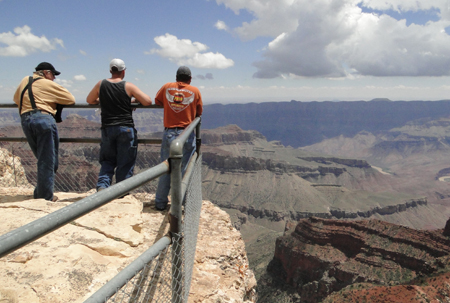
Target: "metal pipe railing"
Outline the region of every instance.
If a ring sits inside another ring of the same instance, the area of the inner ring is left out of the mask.
[[[182,303],[184,290],[183,251],[183,237],[181,229],[182,223],[182,205],[193,170],[194,163],[198,162],[201,142],[200,135],[201,118],[197,117],[171,144],[169,159],[145,171],[112,186],[105,190],[92,195],[1,236],[0,237],[0,258],[30,243],[88,213],[125,194],[166,173],[171,173],[171,207],[169,216],[170,226],[170,235],[176,245],[172,245],[172,303]],[[171,239],[165,236],[131,264],[122,272],[105,285],[85,302],[103,302],[109,298],[132,277],[141,270],[163,250],[170,244]],[[196,132],[196,151],[190,160],[183,179],[181,165],[184,145],[190,135],[195,130]],[[75,142],[98,143],[101,139],[89,139],[61,138],[59,142]],[[143,143],[161,143],[161,139],[141,139]],[[89,108],[98,107],[98,105],[77,105],[69,107]],[[26,138],[10,138],[2,141],[26,141]],[[16,107],[9,105],[0,105],[0,107]],[[161,108],[158,106],[151,106],[155,108]],[[134,107],[145,107],[138,105]]]
[[[137,273],[142,271],[149,262],[150,262],[171,243],[170,236],[166,235],[149,248],[146,252],[128,266],[85,301],[83,303],[100,303],[104,302],[111,297],[130,280]],[[183,186],[182,191],[183,200],[186,193],[187,185],[188,184],[193,172],[193,168],[197,159],[197,154],[195,153],[190,160],[182,181]],[[176,278],[172,287],[174,288],[172,302],[182,302],[178,300],[182,299],[180,287],[182,279]],[[176,266],[174,268],[176,275],[182,277],[182,269]],[[176,253],[181,257],[181,249],[175,248]],[[176,242],[179,239],[179,235],[173,235]],[[173,261],[179,262],[182,258],[175,258]],[[178,243],[177,247],[181,248],[181,242]]]
[[[171,238],[164,236],[154,244],[145,252],[102,287],[86,300],[85,299],[84,303],[98,303],[105,302],[117,292],[117,290],[121,288],[139,272],[150,262],[162,251],[168,247],[171,243]]]
[[[100,106],[99,104],[93,105],[87,103],[81,104],[83,103],[75,103],[77,104],[63,106],[65,107],[63,108],[100,108]],[[138,103],[131,103],[131,107],[136,108],[163,108],[163,106],[158,105],[154,104],[147,106],[142,105]],[[16,108],[18,107],[17,104],[13,103],[8,103],[6,104],[0,104],[0,108]]]
[[[201,121],[201,117],[198,117],[171,143],[170,148],[169,159],[171,175],[171,204],[169,220],[170,222],[170,231],[174,240],[180,243],[172,251],[172,288],[177,290],[172,292],[172,303],[182,303],[182,297],[178,294],[183,293],[182,285],[183,286],[184,277],[182,267],[183,264],[181,256],[182,243],[183,239],[180,233],[180,228],[182,224],[182,203],[183,199],[182,180],[182,170],[181,165],[183,154],[183,148],[185,143],[190,135]]]
[[[198,154],[195,152],[192,156],[187,166],[185,173],[183,177],[181,186],[182,186],[181,190],[183,199],[182,201],[185,201],[185,196],[188,185],[190,181],[190,176],[191,176],[196,162],[198,157]]]
[[[182,204],[182,198],[181,185],[182,179],[181,164],[183,153],[183,148],[185,143],[192,132],[197,128],[198,136],[200,136],[200,130],[197,126],[201,123],[201,118],[197,117],[175,140],[173,140],[170,146],[169,159],[171,175],[171,188],[172,192],[171,197],[170,222],[170,231],[174,233],[179,233],[179,227],[181,226]],[[196,147],[198,151],[197,154],[199,154],[200,148]]]
[[[139,187],[148,182],[161,176],[169,171],[168,163],[166,161],[119,183],[113,185],[106,190],[98,192],[72,204],[47,215],[28,224],[0,236],[0,258],[28,244],[88,213],[108,203],[114,199],[123,195],[134,189]]]
[[[59,142],[62,143],[101,143],[101,139],[99,138],[59,138]],[[0,137],[0,142],[27,142],[27,139],[24,137]],[[161,144],[162,140],[163,139],[138,139],[138,144]]]

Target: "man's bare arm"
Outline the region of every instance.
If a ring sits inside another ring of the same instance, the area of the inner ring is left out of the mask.
[[[144,93],[135,85],[129,82],[127,82],[126,85],[126,89],[129,94],[130,95],[135,98],[138,102],[145,106],[151,105],[152,104],[152,100],[151,99],[148,95]]]
[[[90,104],[99,104],[99,101],[98,96],[99,98],[99,94],[100,80],[93,88],[88,95],[86,99],[86,102]]]

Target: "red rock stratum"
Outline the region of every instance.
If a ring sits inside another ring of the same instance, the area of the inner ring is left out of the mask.
[[[450,288],[448,274],[450,247],[450,239],[444,235],[443,230],[421,231],[377,220],[362,220],[358,221],[334,220],[312,217],[308,219],[300,220],[296,226],[277,239],[275,255],[268,269],[270,273],[291,286],[300,295],[300,302],[343,302],[449,302]],[[447,284],[435,281],[445,279]],[[404,294],[395,297],[393,293]],[[390,301],[388,294],[394,299]],[[423,299],[428,297],[430,301]]]

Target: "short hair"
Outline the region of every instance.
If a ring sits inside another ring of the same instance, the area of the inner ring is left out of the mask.
[[[121,73],[123,71],[118,71],[118,68],[114,66],[110,69],[111,74],[117,75]]]
[[[38,70],[40,71],[35,71],[34,74],[37,74],[39,76],[45,76],[44,70]]]
[[[192,78],[191,76],[185,75],[177,75],[176,80],[181,82],[187,82],[191,80]]]

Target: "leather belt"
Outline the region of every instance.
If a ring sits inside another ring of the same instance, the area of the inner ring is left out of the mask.
[[[21,116],[34,114],[35,113],[39,112],[43,114],[53,115],[46,111],[42,110],[33,110],[22,114]]]
[[[185,129],[185,127],[177,127],[169,128],[165,127],[165,130],[174,129]]]

